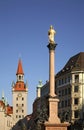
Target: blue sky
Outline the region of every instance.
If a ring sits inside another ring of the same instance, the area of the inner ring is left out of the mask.
[[[16,81],[16,73],[19,57],[21,57],[23,65],[23,67],[25,75],[25,82],[28,81],[28,114],[32,112],[32,104],[35,99],[36,95],[36,87],[38,84],[38,80],[42,80],[44,85],[47,79],[49,79],[49,58],[47,46],[48,42],[48,32],[50,25],[53,25],[57,33],[56,32],[55,40],[58,45],[57,45],[55,53],[55,73],[57,73],[60,69],[64,68],[63,67],[69,59],[70,57],[80,52],[84,52],[84,0],[0,0],[0,96],[3,90],[4,92],[6,97],[7,97],[9,104],[12,104],[12,96],[11,89],[12,89],[11,85],[13,80]]]

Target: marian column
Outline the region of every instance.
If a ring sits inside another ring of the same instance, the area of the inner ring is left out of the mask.
[[[50,26],[50,30],[48,32],[49,44],[47,46],[49,50],[49,91],[50,89],[49,96],[49,122],[54,123],[60,123],[60,119],[58,117],[58,105],[59,99],[58,99],[56,94],[55,93],[55,58],[54,60],[55,54],[55,49],[57,44],[56,44],[54,40],[54,35],[55,37],[56,32],[53,27],[54,26]]]
[[[45,122],[44,125],[45,130],[67,130],[67,126],[70,124],[65,123],[61,123],[59,118],[58,115],[58,105],[59,99],[58,99],[56,94],[55,93],[55,68],[54,63],[55,65],[54,60],[55,62],[54,58],[56,45],[57,45],[54,40],[54,35],[55,37],[56,32],[53,27],[54,26],[50,26],[50,30],[48,31],[49,43],[47,46],[49,50],[49,91],[50,89],[49,96],[49,101],[48,99],[49,103],[49,116],[48,121]]]

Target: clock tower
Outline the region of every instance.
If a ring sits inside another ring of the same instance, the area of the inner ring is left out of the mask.
[[[13,81],[12,85],[12,89],[13,101],[13,120],[14,124],[19,120],[23,118],[27,115],[27,99],[28,87],[27,83],[24,83],[24,72],[23,71],[21,59],[19,59],[18,66],[16,74],[17,80],[15,84]]]

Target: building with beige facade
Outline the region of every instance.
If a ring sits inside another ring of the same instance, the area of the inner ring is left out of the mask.
[[[2,97],[0,101],[0,128],[3,130],[11,130],[11,127],[13,126],[13,122],[12,119],[13,121],[13,116],[12,111],[13,113],[13,107],[8,104],[3,94]]]
[[[80,119],[84,119],[84,52],[81,52],[77,54],[69,59],[69,60],[62,70],[58,73],[57,74],[55,78],[56,78],[56,89],[60,100],[59,105],[59,115],[61,119],[61,120],[66,121],[74,122],[76,120]]]
[[[24,80],[24,74],[22,66],[21,60],[19,60],[17,71],[16,76],[17,76],[17,80],[15,84],[13,81],[12,88],[13,102],[13,109],[14,107],[13,112],[14,124],[19,120],[23,118],[27,115],[27,91],[28,93],[27,82],[25,85]]]
[[[18,65],[17,71],[16,74],[17,79],[16,84],[14,81],[12,84],[12,90],[13,102],[13,106],[10,106],[7,102],[3,94],[2,95],[2,99],[0,101],[0,129],[3,130],[12,130],[12,128],[19,120],[25,118],[23,117],[27,116],[27,98],[28,88],[27,83],[24,83],[24,74],[22,66],[22,64],[21,60],[19,60]]]

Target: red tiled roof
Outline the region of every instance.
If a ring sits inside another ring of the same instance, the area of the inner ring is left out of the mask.
[[[11,106],[7,106],[6,113],[6,114],[10,115],[8,114],[13,114],[13,107]]]
[[[23,71],[21,59],[19,59],[17,71],[16,75],[21,74],[25,75],[24,74],[24,72]]]

